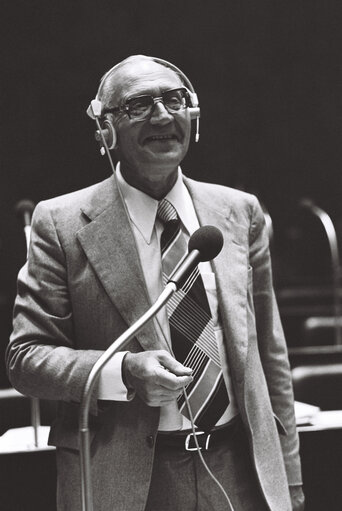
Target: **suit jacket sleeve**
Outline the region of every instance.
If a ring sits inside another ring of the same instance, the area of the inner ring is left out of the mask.
[[[258,202],[254,197],[250,231],[250,263],[253,269],[253,293],[259,349],[273,410],[286,431],[286,435],[280,435],[280,438],[289,485],[296,485],[302,483],[300,466],[298,435],[296,429],[292,383],[290,367],[288,359],[287,348],[273,289],[271,263],[269,249],[268,236],[262,211]]]
[[[56,399],[69,402],[80,402],[83,388],[90,370],[102,352],[98,350],[88,350],[76,349],[73,328],[73,313],[68,289],[66,256],[60,243],[50,210],[41,202],[34,212],[28,261],[18,274],[18,292],[14,309],[14,327],[6,355],[9,378],[13,386],[23,394],[44,399]],[[95,393],[90,407],[93,414],[97,412]]]

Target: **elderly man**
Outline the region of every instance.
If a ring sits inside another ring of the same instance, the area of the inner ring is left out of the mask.
[[[263,214],[254,196],[221,186],[199,183],[185,177],[179,167],[189,147],[193,95],[186,77],[172,65],[155,58],[134,55],[105,74],[96,98],[101,110],[96,115],[104,122],[119,161],[114,176],[86,189],[40,203],[34,214],[28,262],[19,273],[13,332],[7,354],[8,369],[12,385],[27,395],[60,400],[57,417],[51,429],[50,443],[57,447],[58,487],[58,510],[75,511],[81,508],[78,432],[78,406],[89,371],[106,348],[147,310],[163,289],[163,276],[168,276],[183,254],[190,235],[201,225],[212,224],[222,231],[225,247],[213,262],[201,263],[175,299],[131,341],[126,350],[116,354],[103,370],[92,402],[90,424],[94,509],[106,511],[183,511],[187,510],[286,511],[303,509],[300,466],[291,381],[286,347],[272,288],[271,266]],[[184,388],[193,412],[197,439],[204,462],[215,478],[210,477],[195,447]]]

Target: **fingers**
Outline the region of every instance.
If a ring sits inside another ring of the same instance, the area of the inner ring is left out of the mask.
[[[155,372],[156,378],[155,382],[161,386],[167,389],[176,391],[181,389],[189,384],[193,379],[192,375],[184,376],[178,376],[174,374],[170,371],[163,367],[158,366],[160,367],[156,367]]]
[[[178,361],[167,352],[165,351],[159,351],[161,352],[156,352],[158,353],[158,357],[160,361],[164,368],[168,369],[170,372],[178,376],[188,376],[192,374],[192,369],[183,365],[182,363]]]
[[[165,351],[150,351],[133,354],[129,352],[124,359],[123,364],[123,368],[124,379],[128,386],[136,391],[146,404],[150,406],[162,406],[176,400],[180,393],[183,387],[188,385],[192,380],[192,370],[184,366]]]

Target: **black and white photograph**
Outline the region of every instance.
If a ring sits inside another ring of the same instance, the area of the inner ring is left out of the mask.
[[[57,2],[12,0],[1,2],[2,41],[0,219],[0,511],[342,511],[342,4],[337,0],[214,0],[210,2],[190,0],[61,0]]]

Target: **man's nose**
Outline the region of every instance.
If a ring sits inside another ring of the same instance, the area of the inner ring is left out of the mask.
[[[172,119],[172,115],[168,112],[164,104],[160,99],[159,101],[155,102],[153,111],[150,120],[151,124],[160,124],[164,125],[169,123]]]

